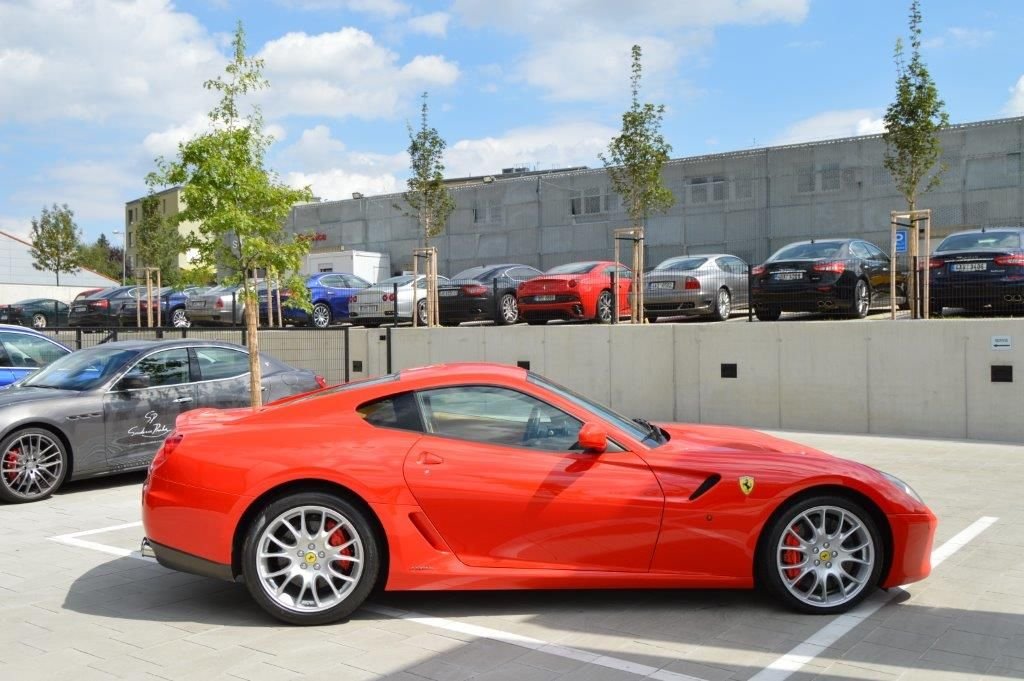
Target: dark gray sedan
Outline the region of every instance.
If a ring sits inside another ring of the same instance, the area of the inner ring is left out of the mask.
[[[109,343],[78,351],[59,359],[0,395],[0,501],[25,502],[47,498],[65,481],[147,468],[180,413],[200,407],[225,408],[249,406],[249,356],[246,348],[234,344],[185,339],[173,341],[130,341]],[[323,379],[308,370],[294,368],[262,354],[262,389],[265,402],[323,387]]]

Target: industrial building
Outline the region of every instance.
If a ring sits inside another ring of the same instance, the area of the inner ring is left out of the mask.
[[[138,251],[138,226],[142,218],[142,204],[146,197],[141,197],[125,203],[125,251],[127,275],[131,276],[134,269],[145,265],[140,259]],[[156,199],[156,208],[163,219],[170,219],[185,208],[182,196],[182,187],[174,186],[153,194]],[[178,224],[179,234],[185,239],[198,230],[198,223],[190,221],[183,221]],[[178,255],[178,268],[188,268],[196,256],[196,252],[189,250]]]
[[[646,227],[648,264],[678,254],[725,251],[756,263],[790,241],[816,237],[856,236],[868,239],[888,250],[890,211],[906,207],[883,163],[885,146],[880,134],[676,159],[665,165],[664,179],[677,201],[667,213],[649,217]],[[462,178],[451,185],[457,206],[443,234],[431,242],[438,247],[441,272],[449,274],[480,263],[517,262],[546,268],[569,261],[610,258],[613,249],[612,230],[629,222],[604,170],[575,168],[524,173],[518,170],[475,178]],[[955,125],[941,132],[945,171],[939,186],[921,197],[918,207],[932,209],[933,239],[966,227],[1024,224],[1024,193],[1021,181],[1021,154],[1024,141],[1024,117]],[[417,223],[407,213],[400,194],[296,205],[286,227],[297,234],[309,235],[316,251],[350,249],[388,253],[394,269],[411,269],[411,250],[419,244]]]

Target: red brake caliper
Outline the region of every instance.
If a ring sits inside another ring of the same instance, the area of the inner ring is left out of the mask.
[[[340,528],[329,537],[328,542],[329,546],[338,546],[349,540],[343,529]],[[336,562],[341,572],[347,573],[353,564],[349,561],[342,560]],[[332,519],[326,520],[326,528],[329,532],[339,525]],[[341,550],[341,555],[353,556],[352,546],[348,546]]]
[[[12,449],[4,456],[3,463],[3,467],[5,471],[5,477],[9,483],[13,483],[19,474],[16,469],[20,451],[16,449]]]
[[[795,565],[799,563],[803,557],[799,551],[791,551],[787,550],[782,552],[782,560],[785,565]],[[787,546],[799,547],[800,543],[797,539],[791,532],[787,532],[784,543]],[[798,568],[785,569],[786,576],[790,579],[796,578],[801,573]]]

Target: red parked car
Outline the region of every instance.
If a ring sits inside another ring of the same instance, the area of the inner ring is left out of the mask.
[[[142,550],[169,568],[245,583],[257,603],[273,616],[295,624],[325,624],[349,616],[372,591],[620,588],[763,588],[797,611],[830,615],[849,609],[876,590],[920,580],[928,575],[936,518],[909,485],[873,468],[758,432],[721,426],[656,423],[628,418],[523,369],[490,363],[426,367],[286,398],[261,409],[197,409],[182,414],[151,465],[142,496],[146,541]]]
[[[589,261],[565,264],[551,268],[542,275],[521,284],[517,291],[520,318],[532,325],[543,324],[552,319],[575,320],[593,320],[599,323],[611,323],[613,312],[612,277],[616,264],[610,261]],[[628,316],[632,276],[631,269],[619,264],[618,292],[618,312],[620,317]]]

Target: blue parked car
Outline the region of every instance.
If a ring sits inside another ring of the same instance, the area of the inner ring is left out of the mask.
[[[286,324],[311,325],[317,328],[325,328],[336,322],[347,319],[349,315],[349,301],[358,291],[368,288],[371,284],[358,276],[351,274],[330,272],[316,274],[307,278],[306,285],[310,292],[310,299],[313,305],[311,314],[303,310],[282,305],[288,298],[288,291],[282,291],[281,296],[283,317]],[[266,290],[259,292],[260,300],[260,315],[261,323],[268,321]]]
[[[187,304],[190,297],[201,295],[212,288],[193,286],[178,290],[166,287],[159,290],[160,310],[162,326],[171,326],[179,328],[191,326],[187,311]],[[147,321],[146,304],[146,291],[143,286],[138,295],[138,315],[134,306],[126,306],[120,311],[118,320],[121,326],[135,326],[140,320],[144,327]],[[157,310],[156,305],[157,292],[155,290],[152,304],[154,324],[156,323]]]
[[[71,353],[70,349],[43,334],[24,327],[9,325],[0,325],[0,390],[4,389],[57,359]]]

